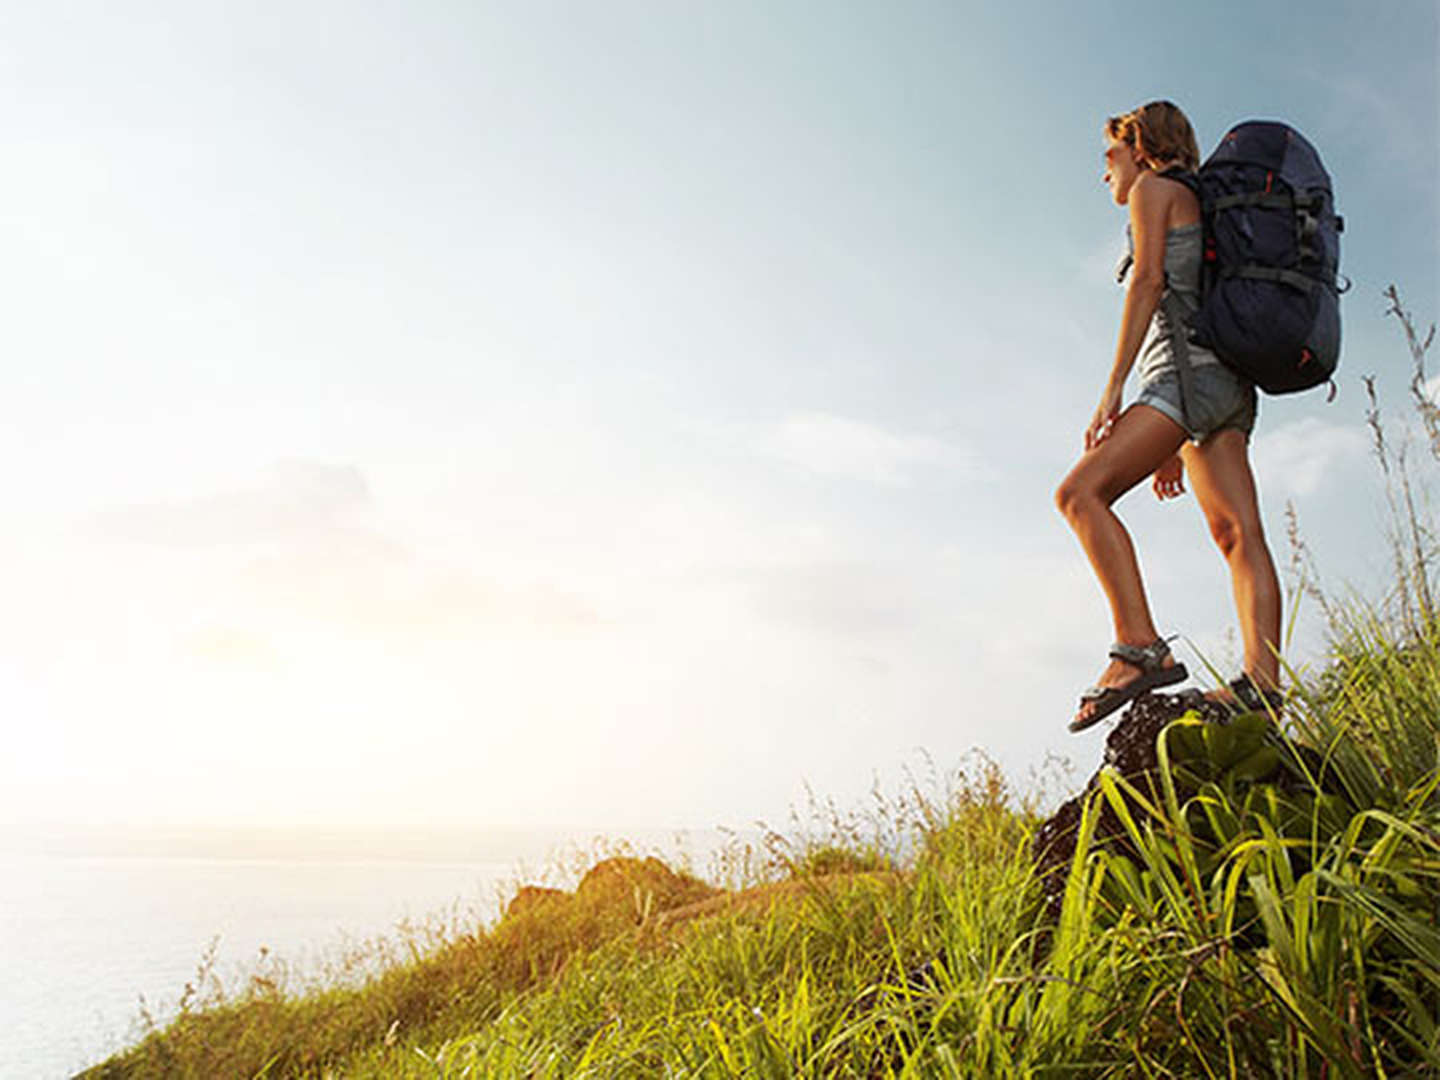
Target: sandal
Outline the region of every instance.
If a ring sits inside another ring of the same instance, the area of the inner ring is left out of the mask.
[[[1165,639],[1157,639],[1149,645],[1142,647],[1118,643],[1111,645],[1108,656],[1139,668],[1140,676],[1120,686],[1093,686],[1084,691],[1080,698],[1080,706],[1093,705],[1092,711],[1083,717],[1077,716],[1069,725],[1070,732],[1080,732],[1142,695],[1154,689],[1183,681],[1189,677],[1184,664],[1176,662],[1166,667],[1165,661],[1170,657],[1170,650]]]
[[[1227,684],[1227,689],[1234,699],[1247,710],[1253,712],[1279,713],[1285,702],[1285,695],[1278,689],[1262,689],[1246,672]]]

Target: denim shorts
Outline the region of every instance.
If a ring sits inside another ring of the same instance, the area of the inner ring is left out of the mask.
[[[1186,401],[1187,409],[1182,412],[1179,375],[1173,371],[1164,372],[1141,385],[1136,404],[1147,405],[1161,412],[1185,429],[1191,440],[1198,444],[1221,429],[1234,428],[1249,436],[1253,430],[1257,413],[1257,393],[1253,384],[1219,362],[1192,367],[1191,398]]]

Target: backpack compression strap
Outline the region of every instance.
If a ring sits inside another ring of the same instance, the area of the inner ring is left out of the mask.
[[[1284,283],[1311,294],[1326,286],[1321,280],[1299,272],[1285,269],[1255,265],[1245,265],[1221,270],[1221,278],[1237,277],[1258,280]]]
[[[1238,206],[1254,206],[1267,209],[1293,209],[1301,211],[1321,211],[1324,205],[1324,197],[1319,191],[1312,191],[1308,196],[1296,197],[1293,193],[1271,192],[1254,192],[1222,196],[1215,199],[1205,207],[1207,212],[1216,212]],[[1339,215],[1334,215],[1337,232],[1344,232],[1344,218]]]
[[[1253,192],[1223,196],[1205,206],[1205,213],[1211,214],[1237,207],[1256,207],[1262,209],[1291,210],[1297,222],[1296,239],[1299,259],[1321,259],[1321,252],[1314,244],[1320,229],[1319,213],[1325,208],[1325,194],[1315,189],[1299,197],[1293,192],[1269,192]],[[1289,269],[1247,265],[1222,269],[1220,273],[1221,278],[1239,277],[1285,283],[1311,294],[1325,283],[1319,279]],[[1343,232],[1343,219],[1335,215],[1336,232]]]

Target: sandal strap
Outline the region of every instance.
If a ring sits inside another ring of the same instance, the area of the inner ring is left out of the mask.
[[[1247,673],[1243,673],[1229,683],[1228,687],[1239,701],[1248,708],[1254,711],[1264,711],[1268,709],[1280,707],[1284,701],[1284,695],[1278,688],[1273,690],[1262,690]]]
[[[1109,652],[1110,657],[1132,664],[1143,672],[1147,673],[1161,669],[1171,652],[1167,639],[1158,638],[1148,646],[1136,646],[1118,642],[1111,645]]]

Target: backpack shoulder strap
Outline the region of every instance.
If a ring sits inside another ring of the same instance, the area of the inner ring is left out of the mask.
[[[1173,166],[1156,174],[1157,176],[1183,184],[1199,199],[1201,198],[1200,184],[1198,174],[1178,166]]]
[[[1180,389],[1180,401],[1183,424],[1190,435],[1189,403],[1194,397],[1192,366],[1190,360],[1187,324],[1174,293],[1168,288],[1168,282],[1162,297],[1161,306],[1170,329]],[[1201,205],[1203,222],[1203,202],[1198,174],[1177,165],[1156,174],[1160,177],[1180,183],[1190,191]]]
[[[1190,358],[1187,323],[1173,292],[1167,287],[1162,296],[1161,307],[1170,330],[1180,391],[1180,405],[1182,420],[1187,436],[1191,434],[1190,425],[1189,402],[1195,399],[1193,371]]]

